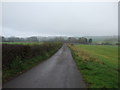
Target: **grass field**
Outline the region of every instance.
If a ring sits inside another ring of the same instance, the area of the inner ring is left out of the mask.
[[[109,44],[116,45],[117,42],[118,44],[118,41],[95,41],[92,43],[97,44],[108,43]]]
[[[0,42],[0,44],[12,44],[25,45],[35,45],[38,44],[36,45],[41,44],[44,42]]]
[[[89,88],[118,88],[118,72],[120,69],[118,69],[118,47],[116,46],[98,45],[99,46],[95,45],[70,45],[70,47],[72,51],[72,53],[77,65],[80,70],[81,74],[82,72],[83,77]]]

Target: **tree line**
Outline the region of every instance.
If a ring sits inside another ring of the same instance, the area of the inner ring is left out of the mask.
[[[77,39],[73,37],[69,37],[67,41],[69,43],[74,43],[87,44],[92,44],[92,39],[90,38],[91,39],[84,38],[86,37],[81,37]]]
[[[34,37],[36,36],[32,37],[25,38],[13,37],[3,37],[2,35],[1,40],[2,38],[2,42],[59,42],[70,43],[74,43],[87,44],[92,44],[92,41],[94,41],[90,38],[88,39],[84,37],[77,37],[79,38],[73,37],[66,37],[68,38],[62,37],[45,37],[39,38],[41,37]]]

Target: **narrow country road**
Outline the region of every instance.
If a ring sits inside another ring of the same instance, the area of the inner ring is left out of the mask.
[[[3,85],[3,88],[85,88],[86,86],[83,80],[82,79],[81,75],[78,69],[77,68],[75,63],[71,55],[71,53],[68,47],[64,44],[60,50],[58,50],[58,52],[52,56],[52,57],[45,61],[28,71],[24,73],[16,78]]]

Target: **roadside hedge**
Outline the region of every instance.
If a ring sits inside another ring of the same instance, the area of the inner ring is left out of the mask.
[[[25,62],[25,61],[37,56],[45,56],[45,55],[54,51],[58,50],[58,48],[60,48],[62,44],[60,43],[42,43],[44,44],[36,45],[37,44],[33,45],[26,45],[10,44],[2,44],[2,68],[5,69],[9,69],[13,68],[11,66],[12,63],[18,60],[18,57],[20,61],[21,59],[21,62]]]

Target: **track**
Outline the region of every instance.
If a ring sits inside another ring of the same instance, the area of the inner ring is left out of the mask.
[[[60,50],[50,58],[47,60],[38,65],[30,70],[26,72],[14,79],[3,85],[3,88],[85,88],[86,86],[83,80],[82,79],[81,75],[78,69],[77,68],[75,63],[71,55],[71,53],[68,47],[64,44]]]

